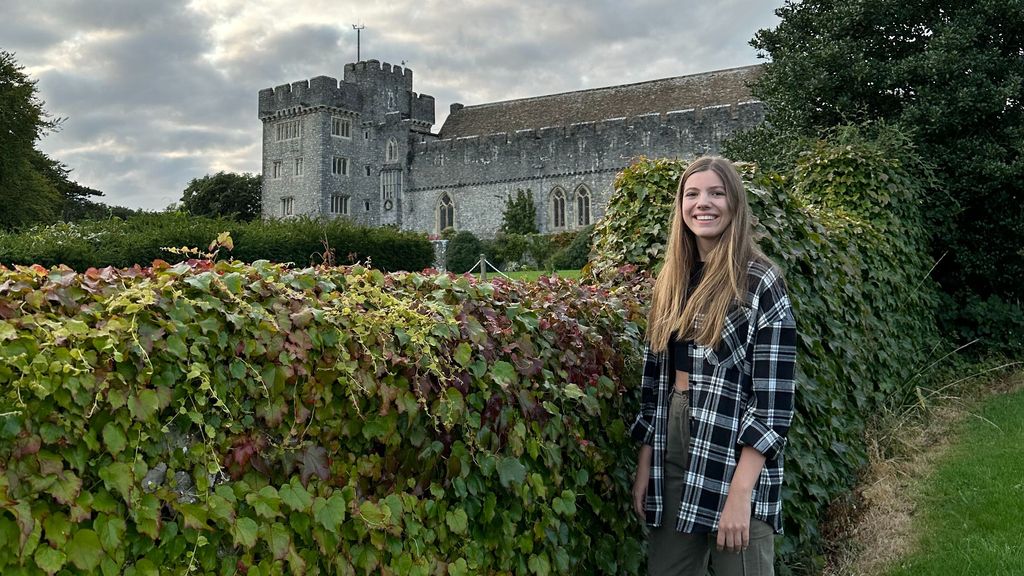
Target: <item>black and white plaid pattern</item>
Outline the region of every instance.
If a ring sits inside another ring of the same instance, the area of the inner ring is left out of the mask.
[[[688,349],[694,370],[689,374],[691,410],[689,462],[676,530],[687,533],[715,532],[742,446],[751,446],[766,456],[766,461],[753,492],[752,516],[767,523],[777,533],[782,533],[781,492],[783,473],[783,451],[794,408],[794,379],[796,352],[796,329],[789,298],[779,271],[766,262],[754,261],[748,267],[748,293],[744,303],[736,305],[727,315],[721,343],[713,349],[691,343]],[[646,523],[651,526],[662,525],[664,464],[669,396],[673,385],[674,371],[670,345],[666,351],[656,354],[645,348],[640,411],[631,428],[633,439],[653,447],[652,468],[646,503]]]

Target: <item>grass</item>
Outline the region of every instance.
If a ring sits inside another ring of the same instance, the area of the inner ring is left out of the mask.
[[[1024,522],[1024,389],[1010,394],[998,394],[987,399],[974,414],[969,416],[952,429],[952,444],[930,476],[915,490],[904,496],[918,500],[918,511],[912,523],[917,536],[913,552],[896,563],[886,572],[886,576],[918,576],[943,574],[992,576],[1024,574],[1024,539],[1021,531]]]
[[[534,281],[538,279],[542,276],[549,276],[553,274],[549,271],[519,271],[506,274],[510,277],[519,280]],[[580,270],[558,270],[553,273],[558,277],[569,279],[576,279],[580,278],[581,272]]]

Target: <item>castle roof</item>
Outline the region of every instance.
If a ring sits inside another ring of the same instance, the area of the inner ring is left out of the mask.
[[[748,85],[758,78],[762,71],[762,65],[748,66],[651,81],[463,107],[454,111],[448,116],[439,133],[440,138],[453,138],[556,126],[657,113],[739,103],[752,100]]]

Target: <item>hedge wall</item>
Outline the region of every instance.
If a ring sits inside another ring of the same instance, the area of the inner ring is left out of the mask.
[[[784,496],[785,536],[778,551],[788,567],[815,574],[822,561],[820,527],[830,503],[848,497],[860,469],[867,463],[864,429],[887,407],[902,406],[916,397],[917,387],[924,384],[925,367],[942,354],[934,317],[938,302],[936,285],[929,277],[930,266],[919,210],[929,173],[895,133],[880,142],[866,137],[851,127],[813,145],[789,174],[761,173],[747,165],[745,178],[754,215],[758,218],[762,249],[784,270],[798,325],[797,413],[786,450]],[[589,266],[599,275],[620,276],[617,267],[630,263],[643,270],[656,270],[663,258],[676,184],[687,163],[680,161],[642,160],[620,174],[605,217],[595,228],[595,258]]]
[[[230,232],[236,246],[230,257],[246,262],[266,260],[303,266],[323,264],[328,246],[333,253],[333,263],[350,264],[370,260],[375,268],[387,271],[418,271],[433,266],[433,249],[425,235],[387,228],[360,227],[342,220],[289,219],[242,223],[230,220],[198,217],[177,213],[139,214],[124,221],[117,219],[73,224],[66,223],[34,228],[18,234],[0,234],[0,263],[8,266],[37,264],[48,267],[62,264],[80,272],[92,267],[147,265],[155,259],[171,259],[165,247],[204,247],[222,231]]]
[[[642,560],[640,530],[629,509],[632,446],[622,416],[635,409],[639,305],[631,286],[609,289],[546,278],[537,283],[476,283],[472,278],[331,268],[293,270],[264,262],[187,262],[171,266],[158,260],[151,268],[89,270],[81,275],[66,268],[0,267],[0,573],[10,574],[157,574],[166,572],[208,574],[636,574]]]

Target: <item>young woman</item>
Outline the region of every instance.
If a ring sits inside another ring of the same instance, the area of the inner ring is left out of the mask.
[[[791,308],[780,271],[759,251],[753,238],[749,206],[741,178],[730,161],[719,157],[702,157],[693,162],[680,178],[664,267],[657,276],[648,321],[640,410],[630,432],[641,445],[633,491],[634,509],[649,527],[648,568],[650,576],[704,575],[710,562],[716,575],[773,575],[774,535],[782,531],[781,510],[782,454],[793,413],[796,330]]]

